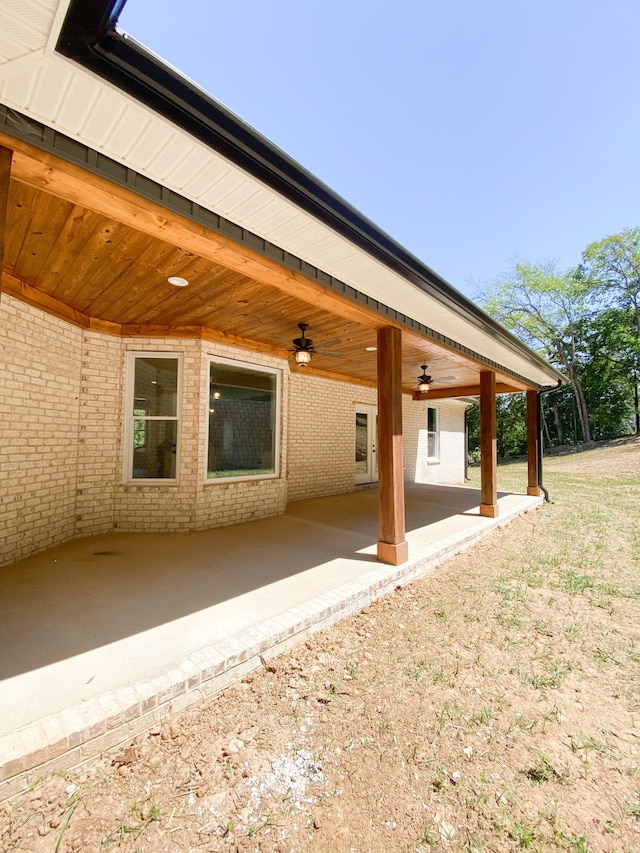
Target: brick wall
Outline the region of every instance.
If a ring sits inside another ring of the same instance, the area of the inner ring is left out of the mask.
[[[288,493],[290,501],[352,491],[354,487],[355,433],[355,404],[376,405],[377,391],[372,388],[324,379],[299,372],[291,374],[291,401],[289,409],[289,436]]]
[[[376,389],[321,378],[301,372],[290,373],[286,360],[199,340],[167,338],[120,338],[78,328],[3,294],[0,305],[0,495],[3,510],[0,519],[0,566],[79,535],[119,531],[176,531],[199,530],[283,513],[287,501],[348,492],[354,488],[355,404],[376,405]],[[205,481],[210,355],[278,369],[281,377],[279,476],[238,482]],[[178,483],[124,482],[125,358],[130,351],[182,353],[183,375]],[[464,406],[440,403],[440,461],[436,465],[426,460],[426,404],[403,398],[406,480],[421,482],[461,482],[463,477]]]
[[[0,564],[6,564],[34,552],[73,538],[75,531],[75,508],[81,376],[82,331],[4,294],[0,300],[0,494]]]
[[[122,400],[123,388],[122,347],[120,338],[87,331],[83,334],[80,374],[81,390],[79,413],[77,481],[75,515],[75,536],[109,532],[113,529],[115,492],[117,480],[120,475],[119,461],[122,450]]]

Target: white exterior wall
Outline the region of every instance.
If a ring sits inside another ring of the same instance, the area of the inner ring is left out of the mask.
[[[168,338],[121,338],[79,328],[4,294],[0,301],[0,566],[79,536],[116,531],[195,531],[283,513],[288,501],[348,492],[354,489],[355,412],[356,404],[375,405],[378,397],[374,388],[289,371],[288,361],[201,340]],[[205,481],[209,358],[210,354],[281,370],[280,474],[277,478],[226,482]],[[183,374],[178,483],[125,483],[124,452],[126,353],[130,352],[182,352]],[[464,475],[464,406],[439,403],[441,461],[426,463],[426,404],[403,397],[405,444],[405,479],[414,482],[461,482]]]
[[[465,437],[464,420],[465,404],[458,401],[414,401],[405,396],[403,404],[403,420],[405,481],[419,483],[446,484],[460,484],[464,482]],[[427,407],[437,408],[438,414],[439,455],[438,460],[429,460],[427,452]]]

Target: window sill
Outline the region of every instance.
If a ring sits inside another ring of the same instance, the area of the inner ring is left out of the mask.
[[[142,486],[147,487],[177,487],[180,485],[177,479],[141,479],[126,480],[123,484],[126,487],[138,487]]]
[[[207,477],[204,481],[204,486],[212,486],[222,484],[229,485],[227,484],[254,482],[269,480],[270,481],[280,479],[280,475],[276,473],[265,473],[263,474],[249,475],[245,476],[219,477],[211,478]]]

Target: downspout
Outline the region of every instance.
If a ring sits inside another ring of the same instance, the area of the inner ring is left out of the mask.
[[[544,496],[546,503],[553,503],[549,495],[548,491],[543,484],[543,444],[544,440],[542,420],[542,395],[558,390],[562,386],[563,382],[560,378],[556,385],[540,389],[537,393],[536,417],[538,434],[537,459],[538,477],[538,486]]]
[[[469,481],[468,472],[469,439],[468,426],[468,413],[479,405],[476,401],[470,405],[465,407],[464,416],[464,429],[465,443],[464,466],[464,482]]]

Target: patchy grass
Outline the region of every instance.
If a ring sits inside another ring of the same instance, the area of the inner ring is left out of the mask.
[[[88,851],[317,851],[321,853],[404,851],[605,851],[627,853],[640,850],[640,441],[628,441],[547,460],[545,479],[554,503],[517,520],[420,581],[402,589],[300,646],[216,699],[192,708],[132,743],[120,760],[117,752],[61,778],[44,779],[0,811],[0,851]],[[520,463],[499,468],[501,489],[523,490],[526,468]]]

